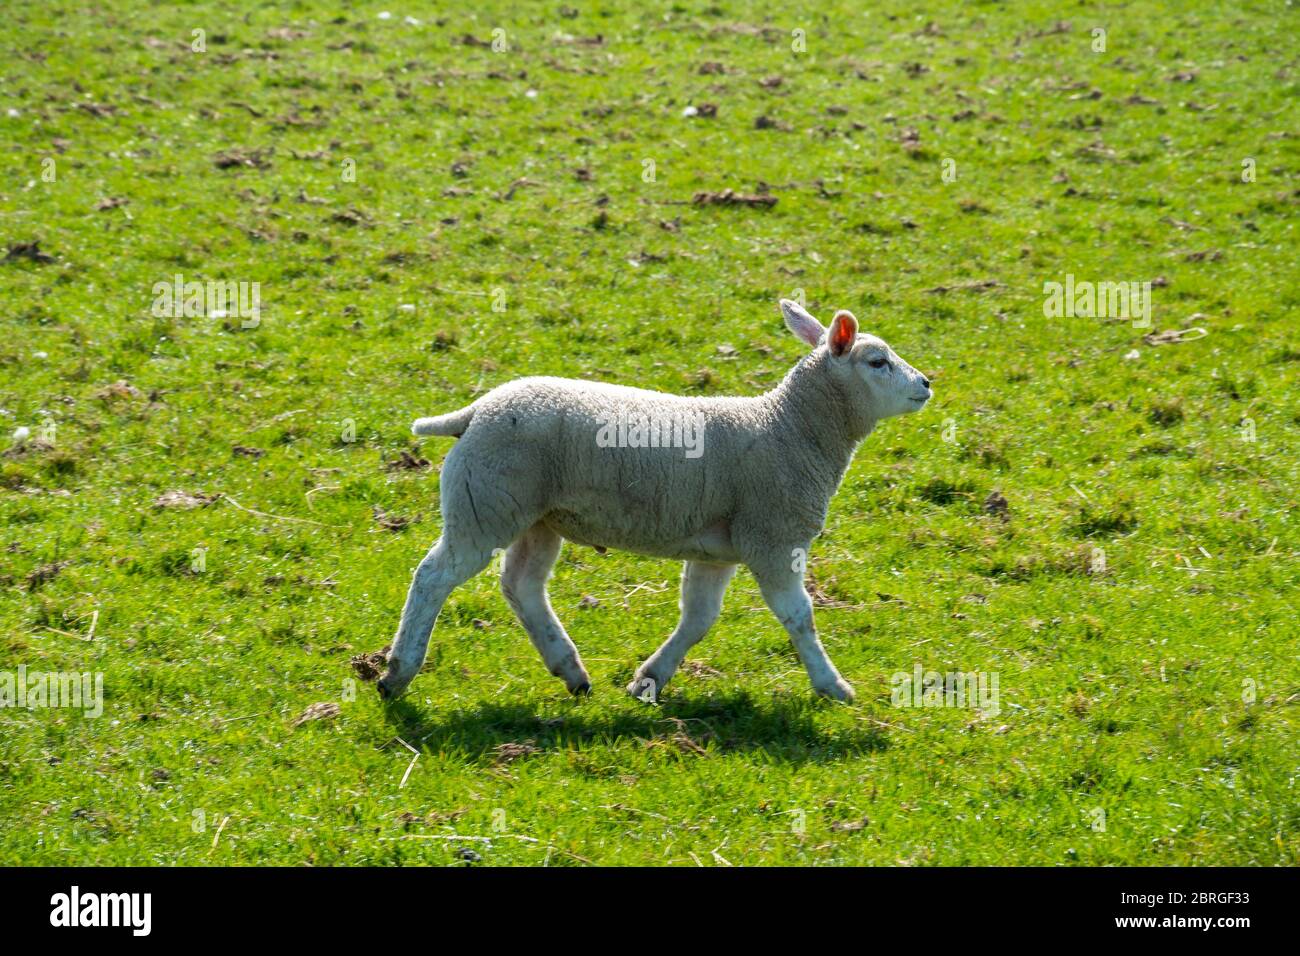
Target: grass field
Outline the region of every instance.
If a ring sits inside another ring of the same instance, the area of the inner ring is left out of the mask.
[[[1300,344],[1296,222],[1300,204],[1300,51],[1294,8],[1277,3],[921,3],[766,5],[745,2],[599,3],[427,5],[42,3],[8,0],[0,46],[0,449],[0,671],[103,673],[103,716],[54,707],[0,709],[0,864],[1291,864],[1300,860],[1300,627],[1296,623]],[[567,546],[551,598],[593,673],[594,695],[575,701],[545,671],[488,573],[453,594],[435,630],[425,671],[399,703],[384,706],[349,661],[390,641],[413,566],[439,532],[437,467],[450,441],[411,442],[409,424],[528,373],[594,378],[694,394],[760,394],[801,355],[774,302],[801,294],[823,321],[843,306],[936,382],[924,412],[883,423],[857,454],[810,560],[823,642],[859,696],[853,707],[817,701],[781,629],[742,570],[715,628],[656,707],[627,698],[621,687],[676,623],[677,564]],[[1150,329],[1121,318],[1046,316],[1044,282],[1152,281]],[[916,668],[997,675],[1000,711],[892,706],[891,675]],[[261,317],[157,315],[155,285],[183,279],[260,283]],[[728,189],[775,205],[693,203]],[[340,712],[294,724],[325,702]]]

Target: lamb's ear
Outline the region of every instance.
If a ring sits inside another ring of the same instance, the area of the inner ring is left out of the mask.
[[[830,328],[828,346],[833,356],[840,357],[847,353],[853,346],[858,330],[858,323],[852,313],[846,310],[838,310],[833,319]]]
[[[821,323],[796,302],[788,299],[780,299],[780,306],[786,325],[796,336],[807,344],[814,347],[818,345],[826,331]]]

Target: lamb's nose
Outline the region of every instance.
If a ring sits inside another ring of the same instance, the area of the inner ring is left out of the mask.
[[[922,375],[921,381],[924,387],[929,388],[931,384],[930,380]]]

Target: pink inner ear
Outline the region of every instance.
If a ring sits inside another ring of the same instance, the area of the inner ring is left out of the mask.
[[[819,322],[796,303],[782,299],[781,304],[781,311],[788,327],[794,334],[808,345],[815,346],[819,343],[826,331]]]
[[[801,318],[798,322],[798,326],[795,330],[797,335],[801,339],[807,344],[815,346],[819,343],[825,332],[824,328],[819,323],[814,320]]]
[[[843,355],[852,345],[856,336],[858,327],[856,319],[850,312],[842,310],[837,312],[832,322],[829,338],[829,344],[832,354],[839,356]]]

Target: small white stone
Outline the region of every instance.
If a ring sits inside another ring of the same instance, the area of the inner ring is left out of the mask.
[[[48,358],[48,353],[42,351],[38,351],[33,353],[32,357],[39,360],[43,360]]]
[[[399,310],[405,312],[412,312],[416,311],[416,305],[408,303],[404,303],[399,305]]]
[[[526,98],[535,99],[538,97],[538,91],[534,89],[529,89],[525,94]]]
[[[1125,360],[1130,361],[1135,361],[1141,358],[1141,353],[1135,349],[1128,352],[1124,357]]]
[[[389,11],[382,11],[377,15],[379,20],[386,20],[391,19],[392,15]]]
[[[31,433],[29,428],[26,426],[19,426],[13,433],[13,440],[17,443],[21,443],[25,441],[29,438]]]
[[[411,16],[408,15],[404,17],[404,21],[407,25],[414,26],[420,26],[421,21]]]
[[[682,112],[682,116],[687,118],[695,116],[698,114],[698,109],[693,104],[684,108]]]

